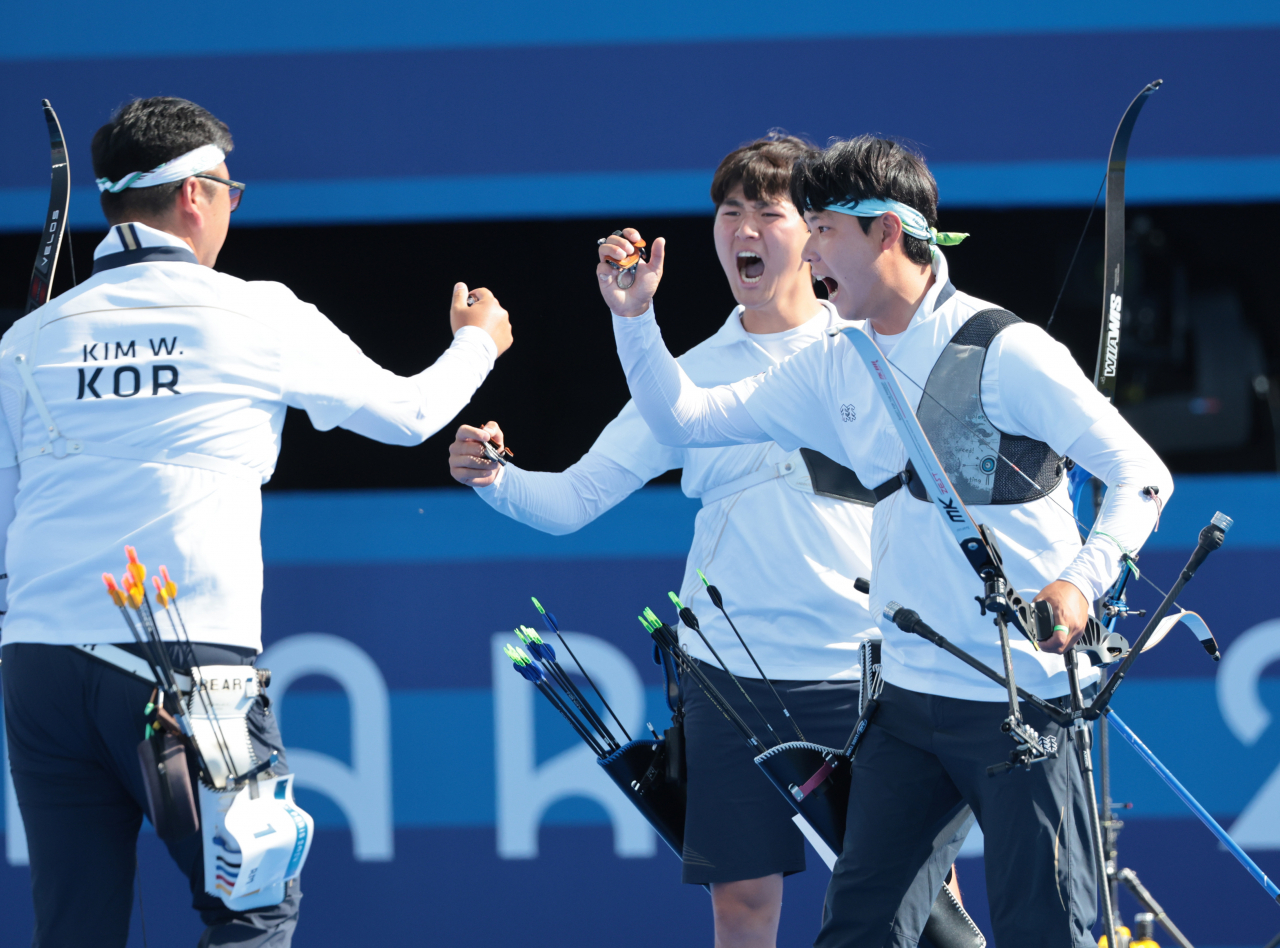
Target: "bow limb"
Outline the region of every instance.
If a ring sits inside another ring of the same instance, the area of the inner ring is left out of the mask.
[[[1126,109],[1114,136],[1110,152],[1106,180],[1104,259],[1104,289],[1101,336],[1094,380],[1096,387],[1110,400],[1114,400],[1116,384],[1116,371],[1121,324],[1124,281],[1125,231],[1125,202],[1124,183],[1128,148],[1133,128],[1146,101],[1163,83],[1158,78],[1144,87]]]
[[[60,249],[65,230],[70,194],[70,178],[68,156],[60,123],[49,101],[41,100],[51,145],[51,184],[50,199],[45,223],[30,282],[25,311],[28,313],[47,302],[50,296]]]

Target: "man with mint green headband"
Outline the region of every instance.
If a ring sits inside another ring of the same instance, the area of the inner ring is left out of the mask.
[[[1023,714],[1050,758],[1028,769],[989,778],[986,768],[1008,758],[1013,744],[1000,728],[1008,711],[1005,691],[923,638],[903,633],[882,615],[890,600],[908,606],[954,643],[992,667],[1003,665],[997,632],[972,601],[982,585],[907,463],[907,453],[864,362],[842,330],[858,328],[876,342],[904,389],[960,498],[1002,547],[1004,571],[1019,594],[1052,604],[1058,624],[1039,650],[1020,638],[1012,644],[1015,679],[1023,689],[1068,708],[1069,683],[1061,654],[1083,633],[1091,605],[1117,577],[1123,552],[1139,550],[1174,488],[1167,469],[1081,371],[1065,348],[1036,326],[952,286],[943,251],[965,236],[937,232],[937,187],[922,158],[891,141],[866,136],[832,145],[793,175],[793,199],[811,230],[803,256],[848,324],[760,375],[731,384],[699,389],[666,350],[642,289],[662,271],[660,249],[637,271],[635,305],[614,308],[615,338],[635,403],[659,442],[692,447],[773,441],[788,450],[807,446],[851,468],[878,496],[872,527],[871,611],[883,634],[881,702],[855,756],[844,849],[833,873],[817,948],[880,948],[893,937],[893,909],[928,858],[940,829],[967,803],[984,833],[988,894],[996,943],[1068,948],[1093,946],[1097,881],[1083,783],[1072,747],[1076,735],[1024,703]],[[1094,531],[1083,545],[1074,524],[1064,471],[1067,456],[1099,476],[1109,487]],[[1097,670],[1085,667],[1080,684],[1095,688]]]

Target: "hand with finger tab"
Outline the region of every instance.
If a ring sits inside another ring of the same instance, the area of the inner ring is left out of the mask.
[[[488,332],[495,342],[499,356],[512,345],[513,338],[509,315],[489,290],[482,288],[470,290],[463,282],[454,286],[450,318],[452,331],[456,334],[462,326],[476,326]]]
[[[454,442],[449,445],[449,466],[451,475],[461,484],[476,487],[487,487],[496,481],[502,462],[485,458],[485,446],[489,446],[497,453],[510,453],[505,447],[503,432],[495,421],[490,421],[481,428],[463,425],[457,431]]]
[[[1041,650],[1062,655],[1077,641],[1086,628],[1090,613],[1089,603],[1079,589],[1071,583],[1059,580],[1049,584],[1035,597],[1035,601],[1047,601],[1052,605],[1056,623],[1053,628],[1053,635],[1040,643]]]
[[[600,291],[604,300],[614,314],[625,317],[638,316],[647,310],[661,280],[665,253],[665,238],[659,238],[653,242],[649,259],[645,260],[640,257],[640,251],[645,245],[640,233],[635,228],[627,228],[598,242],[598,265],[596,269]],[[634,273],[628,272],[634,264]],[[628,278],[634,279],[628,287]]]

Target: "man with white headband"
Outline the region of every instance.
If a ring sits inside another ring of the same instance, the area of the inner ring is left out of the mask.
[[[153,687],[137,676],[142,654],[102,586],[102,573],[121,573],[127,543],[154,569],[164,563],[178,586],[194,652],[168,645],[174,666],[252,665],[261,649],[261,486],[274,473],[287,406],[303,409],[318,430],[342,427],[387,444],[417,445],[449,421],[468,401],[512,339],[508,315],[487,290],[455,285],[450,315],[454,342],[430,367],[408,379],[380,368],[315,308],[278,283],[246,282],[213,269],[245,186],[231,179],[225,159],[233,144],[227,127],[199,106],[179,98],[153,98],[125,104],[92,139],[93,162],[110,231],[96,250],[93,277],[14,323],[0,342],[0,527],[7,528],[8,607],[0,653],[8,754],[30,853],[37,948],[86,945],[125,946],[135,885],[136,841],[147,800],[137,752]],[[290,882],[280,903],[237,912],[207,892],[200,831],[168,844],[206,927],[200,945],[288,946],[297,922],[301,888]],[[269,775],[288,772],[278,725],[261,697],[248,710],[247,731],[258,762],[280,755]]]
[[[1097,883],[1082,780],[1072,747],[1074,735],[1024,703],[1023,716],[1054,757],[1029,769],[989,778],[986,768],[1009,758],[1013,744],[1000,727],[1008,711],[1005,691],[921,637],[904,634],[882,615],[887,602],[904,603],[956,644],[997,670],[1003,664],[996,629],[973,603],[982,586],[925,491],[912,491],[905,449],[863,361],[843,333],[828,334],[788,360],[750,379],[706,389],[695,385],[665,349],[646,296],[662,274],[662,240],[614,312],[615,338],[635,403],[659,442],[694,447],[774,441],[786,449],[808,446],[848,466],[883,496],[873,515],[871,609],[884,635],[881,703],[854,762],[845,844],[828,892],[818,948],[878,948],[886,942],[894,909],[928,857],[939,830],[967,803],[984,831],[988,892],[996,944],[1080,948],[1092,945]],[[1117,576],[1123,552],[1137,552],[1173,490],[1168,470],[1083,374],[1066,349],[1037,327],[954,288],[940,246],[963,238],[936,232],[937,187],[923,160],[895,143],[869,136],[834,144],[795,173],[792,198],[811,228],[804,254],[843,318],[856,321],[879,346],[913,403],[963,501],[999,542],[1010,583],[1027,597],[1051,602],[1059,624],[1039,652],[1019,637],[1012,643],[1015,679],[1029,691],[1067,708],[1069,687],[1061,654],[1083,633],[1091,606]],[[1098,475],[1109,487],[1095,530],[1082,546],[1073,518],[1063,471],[1066,456]],[[1098,672],[1089,668],[1082,683],[1093,688]]]

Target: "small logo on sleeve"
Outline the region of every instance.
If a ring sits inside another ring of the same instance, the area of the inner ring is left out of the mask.
[[[857,420],[856,405],[846,403],[840,406],[840,415],[843,422],[853,422]]]

